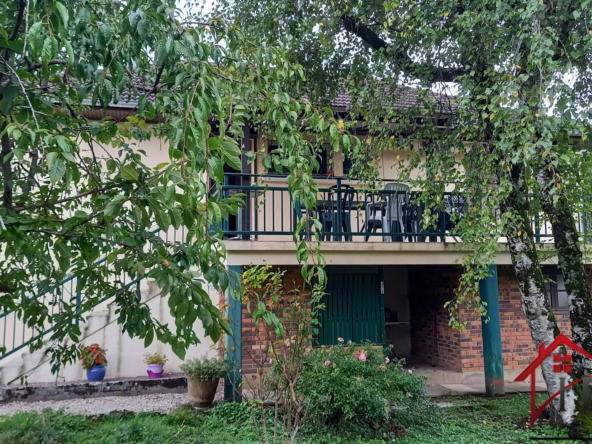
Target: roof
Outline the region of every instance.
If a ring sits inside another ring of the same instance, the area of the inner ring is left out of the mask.
[[[390,106],[386,98],[391,97],[394,102],[390,105],[396,110],[403,110],[411,108],[419,104],[420,90],[416,88],[408,86],[397,86],[393,91],[389,91],[384,87],[384,94],[383,107]],[[456,110],[457,104],[454,96],[433,92],[429,93],[430,98],[435,104],[436,109],[438,113],[451,115]],[[337,95],[331,102],[331,107],[337,111],[347,111],[352,108],[353,104],[351,96],[346,92]]]
[[[152,91],[153,87],[152,83],[146,81],[139,76],[134,74],[132,80],[137,91],[127,88],[121,93],[120,101],[117,104],[111,103],[108,108],[117,108],[132,109],[137,106],[140,95],[148,93],[147,99],[153,103],[156,97],[156,93]],[[385,98],[383,106],[385,107],[389,106],[386,98],[391,97],[394,102],[392,105],[395,110],[403,110],[411,108],[419,104],[420,90],[414,87],[401,85],[393,89],[385,87],[383,97]],[[430,98],[436,103],[436,109],[439,114],[451,115],[456,110],[457,106],[454,96],[434,92],[430,92]],[[352,97],[346,92],[337,94],[331,101],[331,108],[337,112],[346,112],[352,109],[354,104]]]

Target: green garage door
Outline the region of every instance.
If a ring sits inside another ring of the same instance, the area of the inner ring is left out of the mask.
[[[329,274],[323,300],[325,307],[320,316],[321,326],[318,339],[320,345],[337,345],[337,338],[343,338],[346,342],[350,340],[359,343],[365,340],[369,340],[377,344],[384,344],[384,298],[380,291],[379,275],[374,274]]]

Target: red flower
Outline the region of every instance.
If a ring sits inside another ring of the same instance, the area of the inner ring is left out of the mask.
[[[95,363],[99,363],[100,362],[99,359],[95,359]]]

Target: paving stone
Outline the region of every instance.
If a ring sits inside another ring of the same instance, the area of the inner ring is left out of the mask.
[[[477,390],[472,388],[471,387],[464,384],[440,384],[441,386],[454,392],[456,392],[454,394],[464,395],[465,394],[477,394],[481,393]]]
[[[453,394],[453,391],[442,386],[437,384],[430,384],[427,388],[427,396],[430,397],[435,397],[448,395]]]

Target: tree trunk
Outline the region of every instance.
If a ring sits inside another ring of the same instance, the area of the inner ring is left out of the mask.
[[[548,346],[555,338],[560,333],[547,296],[546,286],[535,245],[533,233],[529,217],[528,189],[524,177],[523,169],[519,166],[514,166],[511,172],[511,178],[513,186],[512,191],[505,204],[505,210],[514,215],[508,225],[507,232],[508,245],[521,293],[522,306],[531,332],[532,338],[537,348],[544,342]],[[559,412],[559,396],[550,405],[551,421],[558,426],[565,426],[572,423],[575,410],[575,394],[570,390],[565,392],[565,411]],[[542,371],[549,395],[557,393],[560,387],[558,375],[553,372],[551,359],[547,358],[541,366]]]
[[[587,280],[583,257],[579,244],[579,234],[572,211],[565,196],[557,193],[551,194],[552,189],[556,187],[555,176],[556,171],[547,164],[538,173],[536,178],[541,195],[542,206],[552,226],[555,247],[557,252],[559,266],[563,274],[570,308],[570,316],[572,331],[572,341],[592,354],[592,300]],[[579,353],[574,353],[571,377],[576,380],[592,372],[592,361]],[[576,389],[578,413],[578,421],[588,429],[592,429],[592,412],[582,412],[581,391]],[[554,195],[558,197],[557,202],[553,200]]]

